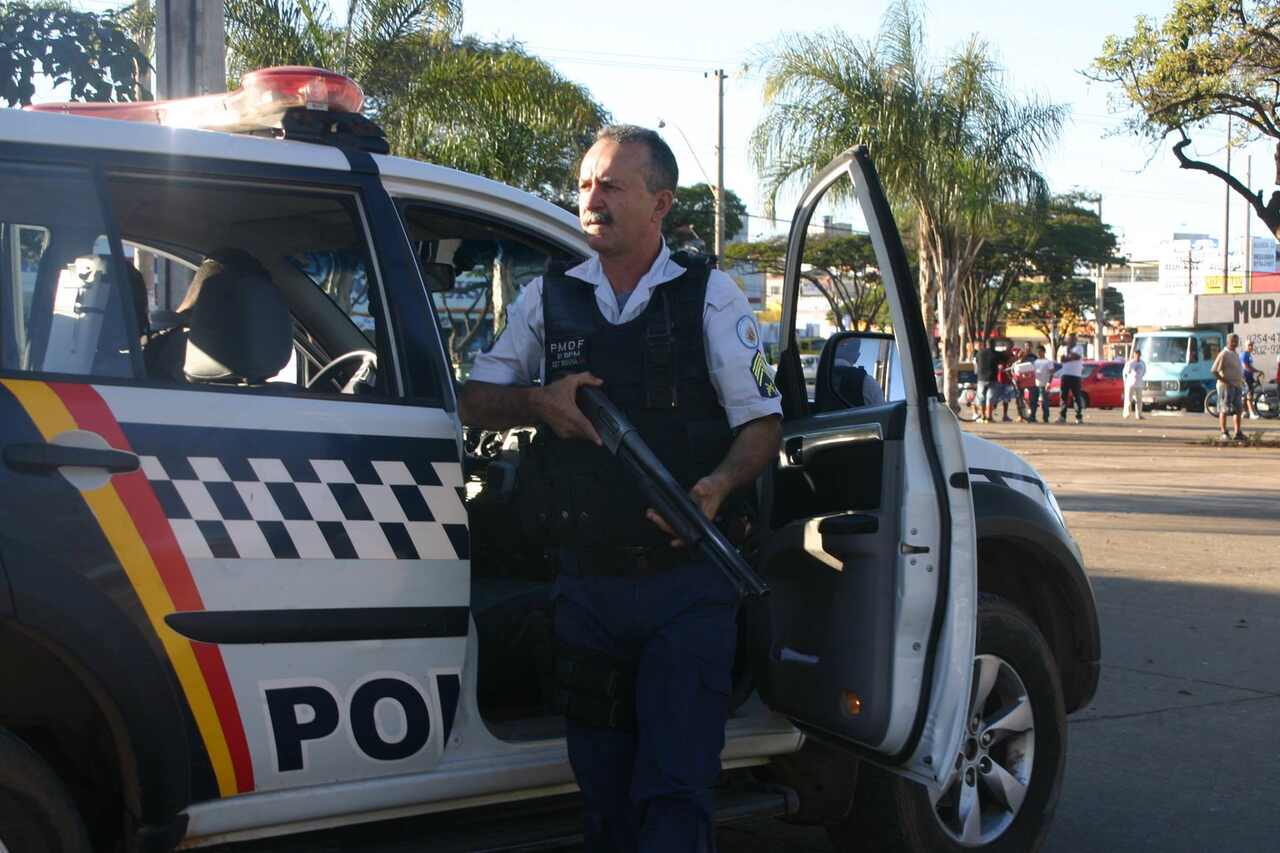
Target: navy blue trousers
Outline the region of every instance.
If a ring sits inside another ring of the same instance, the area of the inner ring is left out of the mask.
[[[715,850],[712,790],[719,776],[736,640],[737,597],[732,586],[714,566],[697,559],[663,574],[639,580],[577,576],[563,571],[555,589],[555,627],[558,638],[567,643],[594,649],[636,665],[636,726],[634,731],[592,727],[569,720],[567,731],[569,757],[583,796],[587,853],[708,853]],[[566,569],[570,569],[572,556],[566,556]]]

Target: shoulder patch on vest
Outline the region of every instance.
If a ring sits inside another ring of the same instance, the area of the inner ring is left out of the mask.
[[[761,397],[768,398],[778,397],[778,392],[768,365],[762,353],[757,350],[751,362],[750,369]]]
[[[747,349],[754,350],[758,349],[759,341],[760,337],[758,327],[754,318],[749,315],[743,315],[738,321],[736,327],[737,335],[739,340]]]

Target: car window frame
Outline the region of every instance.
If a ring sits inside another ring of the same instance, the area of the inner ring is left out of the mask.
[[[413,241],[409,234],[408,207],[425,207],[442,215],[485,227],[490,227],[534,248],[549,248],[557,250],[547,252],[548,261],[573,261],[577,263],[584,262],[590,257],[577,248],[507,219],[501,219],[489,213],[468,209],[452,204],[398,191],[390,196],[405,233],[406,242],[412,249]],[[437,330],[441,330],[441,316],[437,309],[434,294],[427,293],[432,322]],[[441,336],[443,356],[453,382],[459,385],[447,346]],[[522,286],[517,293],[524,292]]]
[[[132,289],[124,286],[126,261],[120,235],[106,197],[105,173],[100,162],[78,158],[51,158],[47,156],[30,156],[28,147],[11,143],[2,143],[0,147],[0,161],[43,168],[82,171],[93,189],[109,250],[109,270],[113,281],[121,283],[117,294],[122,302],[131,376],[126,377],[41,370],[26,370],[0,366],[0,377],[46,381],[57,381],[99,384],[134,384],[146,376],[140,339],[141,331],[136,322]],[[13,223],[30,227],[30,223]]]
[[[432,347],[430,324],[413,316],[412,304],[420,293],[424,303],[430,303],[393,201],[379,178],[371,158],[358,152],[346,152],[353,169],[349,171],[255,161],[109,149],[0,142],[0,159],[26,163],[80,167],[92,170],[114,257],[125,259],[114,212],[107,208],[106,174],[136,174],[158,179],[175,177],[276,186],[284,190],[298,189],[350,193],[354,195],[370,253],[371,268],[384,301],[382,308],[387,324],[387,340],[394,367],[378,373],[393,382],[388,396],[369,397],[301,391],[289,384],[251,390],[211,384],[192,386],[173,385],[145,378],[140,347],[132,378],[70,376],[76,381],[90,381],[95,384],[261,395],[269,395],[438,408],[456,411],[456,402],[437,333]],[[19,378],[68,379],[66,374],[24,372]],[[415,359],[405,359],[403,349],[413,337]],[[397,311],[392,306],[409,305],[409,311]]]

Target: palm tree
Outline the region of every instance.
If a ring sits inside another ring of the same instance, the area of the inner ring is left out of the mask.
[[[1041,199],[1048,190],[1034,163],[1059,133],[1067,110],[1062,106],[1012,97],[989,45],[974,37],[937,68],[924,55],[924,32],[920,13],[911,0],[902,0],[886,14],[879,36],[871,41],[857,40],[839,30],[783,37],[764,57],[766,113],[752,136],[752,149],[771,211],[783,189],[806,180],[843,150],[858,143],[868,145],[890,199],[914,225],[919,254],[921,304],[928,329],[936,319],[941,330],[946,398],[954,407],[957,399],[957,368],[960,356],[960,285],[974,263],[1000,203]]]
[[[367,109],[386,131],[394,153],[482,174],[563,203],[575,192],[577,159],[609,116],[584,88],[565,79],[546,63],[513,44],[488,44],[460,37],[462,0],[349,0],[346,25],[335,24],[324,0],[225,0],[229,74],[233,84],[244,72],[265,66],[289,64],[314,65],[338,70],[358,80],[367,95]]]

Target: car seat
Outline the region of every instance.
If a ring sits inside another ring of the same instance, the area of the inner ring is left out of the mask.
[[[183,373],[188,382],[243,385],[261,385],[282,370],[289,361],[293,347],[292,319],[287,305],[264,267],[248,254],[237,250],[227,250],[206,258],[197,274],[198,289],[188,308]]]

